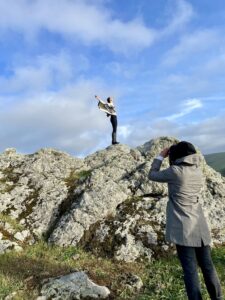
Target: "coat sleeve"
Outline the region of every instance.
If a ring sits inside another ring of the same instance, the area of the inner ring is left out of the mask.
[[[160,166],[161,168],[162,161],[158,159],[154,159],[148,175],[148,178],[153,181],[160,182],[165,182],[169,183],[173,182],[176,178],[176,174],[174,168],[172,167],[170,167],[164,170],[160,171]]]

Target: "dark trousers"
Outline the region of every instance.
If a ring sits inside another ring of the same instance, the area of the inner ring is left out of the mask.
[[[189,300],[202,300],[200,285],[198,275],[198,264],[200,268],[201,268],[206,286],[211,299],[212,300],[222,300],[222,293],[220,284],[216,270],[212,261],[211,255],[211,251],[210,246],[206,246],[202,245],[202,247],[189,247],[176,245],[178,256],[182,266],[184,274],[184,280],[188,297]]]
[[[115,115],[111,115],[110,120],[112,125],[113,131],[113,133],[116,133],[117,129],[117,116]]]
[[[113,128],[112,137],[112,144],[116,144],[117,142],[116,134],[117,130],[117,116],[115,115],[111,115],[110,120]]]

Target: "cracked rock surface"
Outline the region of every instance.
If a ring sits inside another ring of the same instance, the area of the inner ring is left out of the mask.
[[[23,227],[19,230],[10,229],[6,222],[0,223],[0,251],[4,252],[6,248],[15,247],[8,242],[15,243],[19,246],[22,241],[31,243],[43,237],[50,243],[54,243],[62,246],[71,245],[80,245],[103,256],[113,257],[119,260],[131,261],[144,258],[151,260],[153,256],[169,252],[173,248],[164,241],[165,219],[165,212],[167,200],[167,185],[149,181],[147,176],[154,157],[160,153],[161,149],[167,147],[177,141],[173,138],[163,137],[148,142],[143,145],[133,149],[125,145],[112,146],[81,159],[73,157],[63,152],[52,149],[42,149],[33,154],[27,155],[18,154],[14,149],[8,149],[0,155],[0,216],[6,216],[16,221]],[[211,229],[214,244],[225,244],[225,178],[208,166],[202,155],[202,167],[205,177],[205,182],[202,192],[202,204]],[[169,166],[166,159],[161,168]]]
[[[46,280],[42,287],[41,292],[42,297],[45,297],[46,300],[60,300],[62,299],[67,300],[92,299],[105,299],[109,296],[110,292],[108,288],[103,286],[100,286],[91,281],[88,277],[85,272],[76,272],[71,274],[64,276],[56,278],[51,278]]]

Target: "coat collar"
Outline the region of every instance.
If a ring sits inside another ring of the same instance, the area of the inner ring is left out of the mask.
[[[182,164],[184,163],[188,165],[196,165],[196,166],[200,165],[201,159],[199,154],[193,154],[191,155],[190,155],[177,159],[175,162],[176,165]]]

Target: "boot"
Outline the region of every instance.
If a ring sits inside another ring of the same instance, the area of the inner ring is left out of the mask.
[[[120,143],[116,141],[116,133],[112,133],[112,145],[118,144]]]

